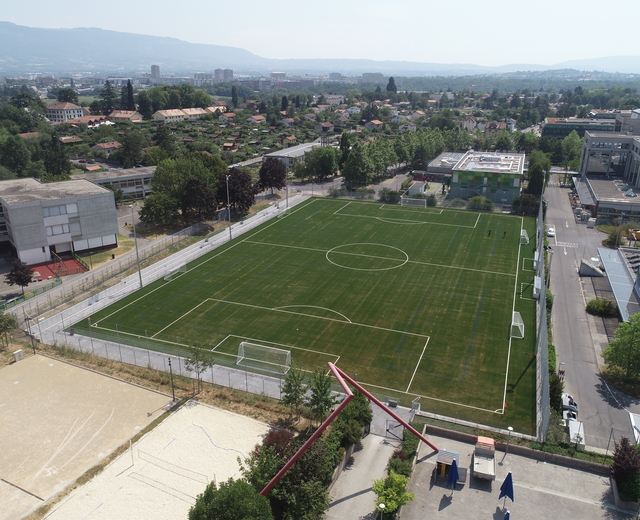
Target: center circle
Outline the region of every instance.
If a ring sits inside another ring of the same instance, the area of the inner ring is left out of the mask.
[[[360,271],[384,271],[398,268],[406,264],[409,260],[407,253],[396,247],[384,244],[370,243],[352,243],[338,246],[326,252],[326,259],[332,264],[342,268]]]

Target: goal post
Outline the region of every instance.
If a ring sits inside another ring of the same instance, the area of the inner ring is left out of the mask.
[[[291,352],[288,350],[242,341],[239,346],[236,365],[279,374],[286,374],[291,366]]]
[[[187,266],[188,265],[184,264],[168,271],[164,278],[165,281],[170,281],[183,274],[187,272]]]
[[[521,316],[519,312],[514,311],[512,316],[511,333],[511,337],[518,339],[524,339],[524,324]]]
[[[527,232],[525,229],[521,229],[520,240],[520,244],[523,245],[528,245],[529,243],[529,237]]]
[[[400,198],[401,206],[415,206],[427,208],[427,198],[414,198],[402,196]]]

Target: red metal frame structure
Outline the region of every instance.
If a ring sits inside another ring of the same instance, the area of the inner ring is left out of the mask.
[[[341,403],[320,426],[314,433],[265,487],[259,494],[266,496],[282,477],[324,431],[337,417],[353,398],[354,394],[346,383],[345,380],[366,396],[371,401],[410,431],[430,447],[437,453],[439,449],[405,421],[376,398],[355,381],[332,363],[330,361],[328,365],[334,376],[345,391],[346,395],[345,399]]]

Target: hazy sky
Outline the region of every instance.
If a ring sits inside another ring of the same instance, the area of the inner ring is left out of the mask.
[[[266,58],[357,58],[444,63],[468,63],[491,66],[518,63],[552,65],[566,60],[625,55],[640,55],[640,40],[634,23],[626,20],[637,12],[637,0],[612,0],[605,2],[590,0],[542,0],[534,1],[492,0],[483,2],[468,0],[339,0],[270,2],[266,0],[181,0],[111,0],[107,2],[84,2],[32,0],[13,3],[0,14],[0,19],[22,25],[47,28],[97,27],[117,31],[178,38],[193,43],[204,43],[239,47]]]

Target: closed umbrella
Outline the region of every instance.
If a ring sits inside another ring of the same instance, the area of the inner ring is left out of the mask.
[[[510,520],[510,513],[508,510],[505,515],[503,520]]]
[[[500,489],[500,494],[499,499],[504,497],[505,499],[503,506],[503,509],[506,505],[506,497],[510,498],[513,503],[514,501],[514,493],[512,473],[510,471],[507,476],[503,482]]]
[[[453,484],[452,494],[456,486],[459,479],[459,474],[456,460],[454,458],[453,460],[448,474],[447,483],[447,487],[452,484]]]

